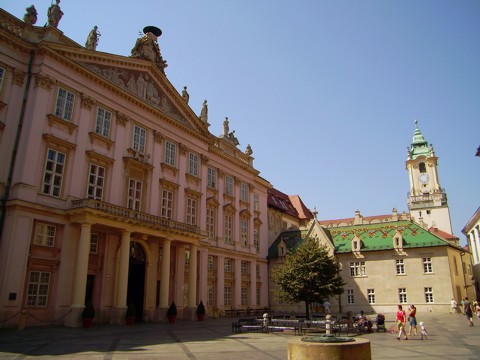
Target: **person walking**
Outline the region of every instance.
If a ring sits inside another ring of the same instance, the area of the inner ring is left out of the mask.
[[[412,335],[411,334],[412,328],[414,329],[414,336],[418,335],[417,334],[417,326],[416,313],[416,309],[414,305],[412,304],[409,308],[409,317],[408,315],[409,327],[408,336]]]
[[[471,303],[468,299],[467,295],[464,299],[463,303],[463,307],[464,313],[470,326],[474,326],[473,321],[473,312],[472,308]]]
[[[451,307],[450,314],[458,313],[457,312],[457,307],[458,305],[455,299],[453,297],[451,300]]]
[[[402,305],[398,305],[398,310],[396,316],[396,324],[399,330],[398,337],[397,335],[397,340],[400,340],[403,332],[405,334],[404,339],[404,340],[408,340],[405,327],[406,321],[406,314],[404,310],[402,309]]]

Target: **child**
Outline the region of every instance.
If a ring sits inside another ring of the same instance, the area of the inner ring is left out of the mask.
[[[423,340],[424,336],[427,341],[427,336],[428,334],[426,330],[426,328],[424,324],[424,322],[420,322],[419,325],[420,325],[421,335],[421,340]]]

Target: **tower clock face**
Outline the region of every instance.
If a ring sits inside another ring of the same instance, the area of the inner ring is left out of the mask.
[[[424,184],[428,183],[429,179],[429,175],[426,173],[420,173],[419,175],[419,179],[420,183]]]

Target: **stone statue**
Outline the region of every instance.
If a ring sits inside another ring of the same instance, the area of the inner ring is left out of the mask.
[[[208,123],[208,109],[207,100],[204,100],[202,107],[201,113],[200,115],[200,119],[206,123]]]
[[[223,133],[224,137],[227,137],[228,136],[229,128],[229,124],[228,117],[225,117],[225,119],[223,123]]]
[[[26,12],[23,18],[23,21],[28,24],[33,25],[37,22],[37,16],[38,14],[33,4],[30,7],[26,8]]]
[[[55,0],[56,4],[53,4],[49,7],[47,15],[48,17],[48,25],[57,28],[60,20],[64,14],[61,10],[59,5],[60,1],[61,0]]]
[[[148,29],[153,27],[148,27],[143,30],[146,31],[144,36],[138,39],[134,47],[131,51],[131,57],[138,58],[150,61],[156,64],[159,69],[164,73],[164,69],[168,66],[166,61],[162,58],[157,40],[158,37],[161,33],[161,29],[156,28],[158,36]]]
[[[233,142],[236,146],[240,144],[238,140],[235,136],[234,133],[235,135],[235,130],[234,130],[228,134],[228,139]]]
[[[187,91],[187,86],[184,86],[184,89],[182,91],[182,97],[188,105],[189,99],[189,95]]]
[[[253,151],[250,144],[248,144],[246,148],[245,153],[246,155],[251,156],[253,153]]]
[[[90,50],[96,50],[96,48],[98,44],[99,38],[101,35],[99,31],[97,26],[94,26],[94,27],[90,32],[87,38],[87,40],[85,44],[85,47]]]

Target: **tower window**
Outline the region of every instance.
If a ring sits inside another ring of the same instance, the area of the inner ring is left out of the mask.
[[[424,173],[426,172],[426,168],[425,163],[421,162],[423,163],[419,163],[419,169],[420,173]]]

